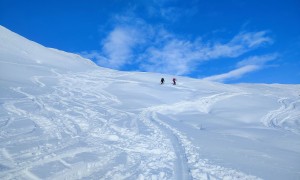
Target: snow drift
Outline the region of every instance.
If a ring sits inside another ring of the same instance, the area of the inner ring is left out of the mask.
[[[300,100],[299,96],[300,85],[279,85],[249,84],[229,85],[176,76],[179,85],[173,86],[169,75],[133,72],[122,72],[98,67],[90,61],[77,55],[45,47],[24,38],[0,26],[0,179],[7,179],[261,179],[300,179]],[[168,82],[163,85],[159,84],[161,76]]]

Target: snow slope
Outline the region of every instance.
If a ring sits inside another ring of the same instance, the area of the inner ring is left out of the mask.
[[[178,77],[178,86],[171,85],[171,76],[159,74],[135,72],[122,72],[98,67],[88,60],[76,55],[44,47],[28,40],[0,26],[0,179],[7,179],[300,179],[300,85],[275,85],[253,84],[227,85],[182,77]],[[160,77],[164,77],[168,81],[163,85],[159,85]]]

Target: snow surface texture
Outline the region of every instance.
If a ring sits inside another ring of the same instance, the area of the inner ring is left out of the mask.
[[[252,84],[228,85],[181,77],[177,77],[178,85],[171,85],[171,76],[151,73],[121,72],[99,67],[80,56],[44,47],[28,40],[0,26],[0,160],[0,179],[300,179],[300,85],[272,85]],[[160,85],[161,76],[167,80],[164,85]]]

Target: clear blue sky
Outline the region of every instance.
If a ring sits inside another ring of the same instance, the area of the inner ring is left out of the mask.
[[[300,83],[300,0],[294,0],[197,0],[90,0],[86,1],[72,0],[0,0],[0,24],[9,29],[27,38],[45,46],[80,54],[91,59],[101,66],[122,70],[157,72],[208,79],[228,83],[250,82],[255,83]]]

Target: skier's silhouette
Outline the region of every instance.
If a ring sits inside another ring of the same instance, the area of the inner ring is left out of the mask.
[[[161,78],[161,84],[165,83],[164,82],[164,78]]]
[[[176,85],[176,80],[177,79],[173,78],[173,85]]]

